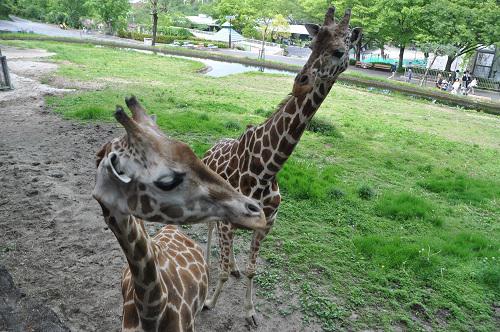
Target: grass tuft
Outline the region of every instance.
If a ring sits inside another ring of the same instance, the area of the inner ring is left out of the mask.
[[[389,192],[384,194],[377,203],[375,207],[377,215],[396,220],[401,220],[420,219],[432,222],[433,223],[441,224],[435,216],[436,214],[436,208],[433,204],[422,198],[408,193],[395,193]]]
[[[308,124],[306,128],[308,131],[321,134],[328,136],[339,138],[340,138],[344,137],[342,135],[334,125],[328,121],[320,118],[312,118],[312,119]]]
[[[368,200],[372,199],[375,195],[375,190],[370,187],[366,185],[362,185],[358,190],[358,195],[361,199]]]

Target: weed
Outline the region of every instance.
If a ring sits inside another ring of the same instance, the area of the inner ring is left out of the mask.
[[[331,188],[328,192],[328,196],[333,199],[337,199],[336,200],[340,199],[345,196],[345,192],[338,188]]]
[[[358,195],[361,199],[368,200],[372,199],[375,195],[375,190],[370,187],[366,185],[362,185],[358,190]]]
[[[319,118],[314,118],[306,125],[306,130],[316,133],[319,133],[324,135],[338,138],[342,138],[342,135],[337,129],[334,125],[327,121]]]

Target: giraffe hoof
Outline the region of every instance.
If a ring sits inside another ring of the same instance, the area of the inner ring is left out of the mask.
[[[249,316],[245,318],[247,322],[250,327],[254,328],[258,327],[258,325],[257,320],[255,315],[250,315],[252,316]]]
[[[233,270],[235,271],[231,271],[231,275],[238,279],[242,278],[241,277],[241,274],[239,270]]]

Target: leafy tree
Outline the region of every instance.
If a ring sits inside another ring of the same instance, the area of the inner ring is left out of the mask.
[[[382,1],[380,0],[375,3],[374,7],[378,12],[376,19],[380,25],[379,33],[386,37],[396,46],[400,48],[399,57],[398,70],[402,70],[403,61],[405,48],[412,43],[414,43],[420,30],[424,1],[422,0],[388,0]]]
[[[11,0],[3,0],[1,1],[0,2],[0,19],[8,18],[9,14],[11,14],[13,11],[13,4]]]
[[[455,46],[456,50],[453,54],[449,54],[445,70],[450,71],[451,65],[456,58],[460,56],[484,46],[492,44],[500,39],[500,30],[498,27],[498,19],[500,16],[500,7],[495,0],[485,0],[481,1],[467,0],[436,0],[430,2],[424,9],[424,26],[427,37],[431,36],[443,45],[451,45]]]
[[[450,45],[442,45],[438,43],[432,42],[421,44],[420,43],[419,47],[425,54],[433,53],[432,59],[423,76],[420,82],[420,86],[422,86],[426,80],[429,71],[432,67],[435,61],[438,56],[450,55],[457,52],[457,47]]]
[[[104,1],[100,0],[93,0],[88,4],[93,10],[96,15],[105,23],[107,27],[109,32],[114,32],[119,24],[124,21],[127,13],[130,9],[130,5],[128,0],[108,0]]]

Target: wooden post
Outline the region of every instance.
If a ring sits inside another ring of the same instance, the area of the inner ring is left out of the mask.
[[[0,62],[2,77],[0,77],[0,90],[8,90],[13,89],[13,87],[11,83],[10,77],[7,64],[6,56],[3,56],[0,49]]]

